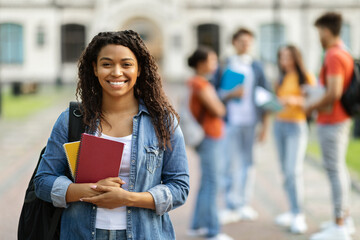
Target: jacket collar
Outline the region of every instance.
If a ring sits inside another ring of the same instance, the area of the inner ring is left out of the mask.
[[[135,116],[140,116],[141,112],[142,114],[143,112],[148,114],[149,116],[150,114],[147,108],[148,107],[146,107],[144,102],[143,99],[140,99],[139,102],[139,111],[137,115]]]

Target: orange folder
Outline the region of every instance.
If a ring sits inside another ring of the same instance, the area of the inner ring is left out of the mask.
[[[80,141],[76,141],[76,142],[65,143],[63,146],[65,150],[66,155],[68,162],[69,168],[70,168],[73,179],[75,179],[76,165],[77,160],[78,156],[78,152],[80,144]]]

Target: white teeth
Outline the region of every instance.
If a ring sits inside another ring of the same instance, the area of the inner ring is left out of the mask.
[[[121,82],[108,82],[112,85],[116,85],[117,86],[123,85],[126,83],[123,81]]]

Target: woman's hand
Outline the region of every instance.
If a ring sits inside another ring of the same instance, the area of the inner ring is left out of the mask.
[[[136,207],[150,209],[155,210],[155,202],[153,196],[148,192],[130,192],[118,187],[104,186],[99,185],[95,185],[91,187],[95,191],[99,191],[100,195],[80,199],[80,201],[88,202],[96,205],[100,207],[111,209],[124,206],[132,207]]]
[[[289,96],[287,97],[283,97],[279,98],[279,101],[282,105],[287,106],[301,106],[301,108],[304,104],[304,97],[298,96]]]
[[[108,177],[110,178],[103,179],[97,182],[96,185],[108,186],[113,187],[120,187],[124,184],[126,183],[120,178],[118,177]]]
[[[73,183],[69,185],[66,195],[66,201],[69,202],[74,202],[78,201],[82,198],[87,198],[97,196],[101,194],[102,194],[102,192],[94,190],[94,187],[98,186],[102,186],[120,188],[125,182],[121,179],[118,177],[108,177],[110,178],[103,179],[97,182],[96,184],[92,183]]]
[[[129,197],[129,192],[123,189],[118,186],[95,185],[90,187],[94,190],[98,192],[100,194],[90,197],[85,197],[80,199],[80,201],[82,201],[92,203],[98,206],[99,207],[111,209],[123,206],[127,206]]]
[[[66,201],[67,203],[71,202],[75,202],[80,200],[81,198],[86,197],[92,197],[101,194],[100,192],[96,191],[91,187],[96,185],[92,184],[93,183],[71,183],[68,188],[66,194]]]

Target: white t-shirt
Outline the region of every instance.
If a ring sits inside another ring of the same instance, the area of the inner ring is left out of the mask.
[[[252,67],[252,57],[249,55],[236,55],[229,58],[228,68],[233,71],[244,74],[245,78],[243,88],[244,86],[244,94],[240,101],[236,100],[230,100],[227,105],[228,113],[227,115],[229,124],[237,126],[244,126],[253,125],[256,120],[256,110],[252,101],[253,96],[254,78],[254,73]]]
[[[119,207],[114,209],[110,209],[98,207],[96,217],[96,228],[110,230],[125,230],[127,225],[126,216],[126,207]],[[120,168],[119,176],[126,184],[122,185],[122,189],[128,190],[129,175],[130,169],[131,144],[132,139],[132,135],[124,137],[114,137],[108,136],[104,134],[100,134],[102,138],[124,143],[125,144]]]

